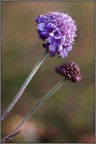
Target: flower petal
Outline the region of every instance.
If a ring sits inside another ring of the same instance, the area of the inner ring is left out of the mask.
[[[56,52],[56,45],[54,44],[50,44],[49,46],[49,50],[52,52]]]
[[[63,49],[62,45],[58,45],[58,51],[60,51],[58,52],[63,51]]]
[[[59,55],[62,59],[63,58],[67,57],[68,54],[66,50],[65,49],[61,51],[60,51]]]
[[[48,37],[48,33],[46,32],[41,32],[41,33],[46,39]]]
[[[55,55],[55,52],[53,52],[49,51],[49,55],[52,57],[56,56]]]
[[[50,23],[48,23],[47,26],[49,32],[52,32],[56,27],[54,24]]]
[[[52,37],[48,37],[46,41],[49,43],[54,43],[54,39]]]
[[[52,37],[54,37],[54,32],[48,34]]]
[[[71,46],[66,46],[65,50],[66,48],[66,51],[71,51],[72,50],[72,46],[70,45]]]
[[[60,29],[56,29],[55,31],[54,29],[54,38],[56,39],[60,39],[62,37]]]
[[[37,29],[41,31],[44,31],[45,29],[45,24],[44,23],[40,23],[39,25],[38,23]]]

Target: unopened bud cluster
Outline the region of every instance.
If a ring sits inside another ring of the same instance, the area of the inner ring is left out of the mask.
[[[74,62],[72,61],[73,62],[68,62],[61,65],[57,67],[56,66],[56,71],[57,73],[62,75],[66,77],[67,79],[72,81],[73,82],[79,82],[81,80],[80,69],[78,65]]]

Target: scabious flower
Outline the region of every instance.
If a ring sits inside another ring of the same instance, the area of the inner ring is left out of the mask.
[[[71,61],[72,62],[68,62],[61,65],[57,67],[56,66],[56,71],[57,73],[62,75],[66,77],[67,79],[72,81],[73,82],[79,82],[81,80],[80,69],[79,67],[75,62]]]
[[[58,56],[62,58],[63,58],[67,57],[68,53],[68,51],[71,51],[72,49],[72,45],[74,42],[74,38],[76,37],[76,33],[77,29],[75,23],[75,21],[67,14],[56,12],[49,12],[49,13],[45,15],[41,15],[35,19],[37,23],[37,27],[39,38],[40,38],[44,41],[46,42],[43,45],[44,48],[48,49],[50,57],[51,56],[55,56],[56,53],[58,53]]]

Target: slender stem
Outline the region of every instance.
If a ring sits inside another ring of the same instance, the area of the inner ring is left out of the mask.
[[[14,98],[13,100],[7,108],[3,113],[1,117],[1,121],[5,118],[14,106],[21,96],[24,91],[31,80],[35,74],[36,72],[44,61],[47,53],[47,49],[42,55],[38,61],[29,75],[25,81],[20,89],[17,94]]]
[[[65,77],[63,80],[62,80],[54,87],[45,95],[38,101],[37,102],[27,114],[24,118],[18,125],[15,130],[12,131],[9,135],[2,139],[2,142],[6,142],[7,141],[21,131],[20,130],[21,127],[24,123],[33,113],[38,107],[40,105],[54,93],[63,85],[66,79]]]

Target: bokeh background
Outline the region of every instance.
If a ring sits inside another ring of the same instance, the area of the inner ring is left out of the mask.
[[[2,137],[6,136],[10,131],[14,129],[19,122],[34,104],[38,100],[45,94],[63,78],[59,75],[54,70],[56,66],[63,63],[63,62],[74,61],[80,66],[82,79],[79,83],[76,84],[69,81],[66,82],[53,96],[43,103],[27,121],[23,126],[20,134],[19,134],[12,140],[9,142],[54,142],[94,142],[94,3],[92,2],[2,2],[2,112],[5,110],[12,100],[31,71],[33,67],[45,49],[42,46],[43,42],[38,37],[36,28],[35,17],[41,14],[45,14],[51,11],[55,11],[68,13],[76,22],[77,28],[78,28],[76,40],[73,46],[73,50],[69,53],[68,57],[64,59],[60,59],[56,56],[57,57],[51,57],[50,58],[48,54],[45,61],[39,69],[35,76],[30,83],[26,89],[22,96],[13,109],[10,113],[2,123]]]

